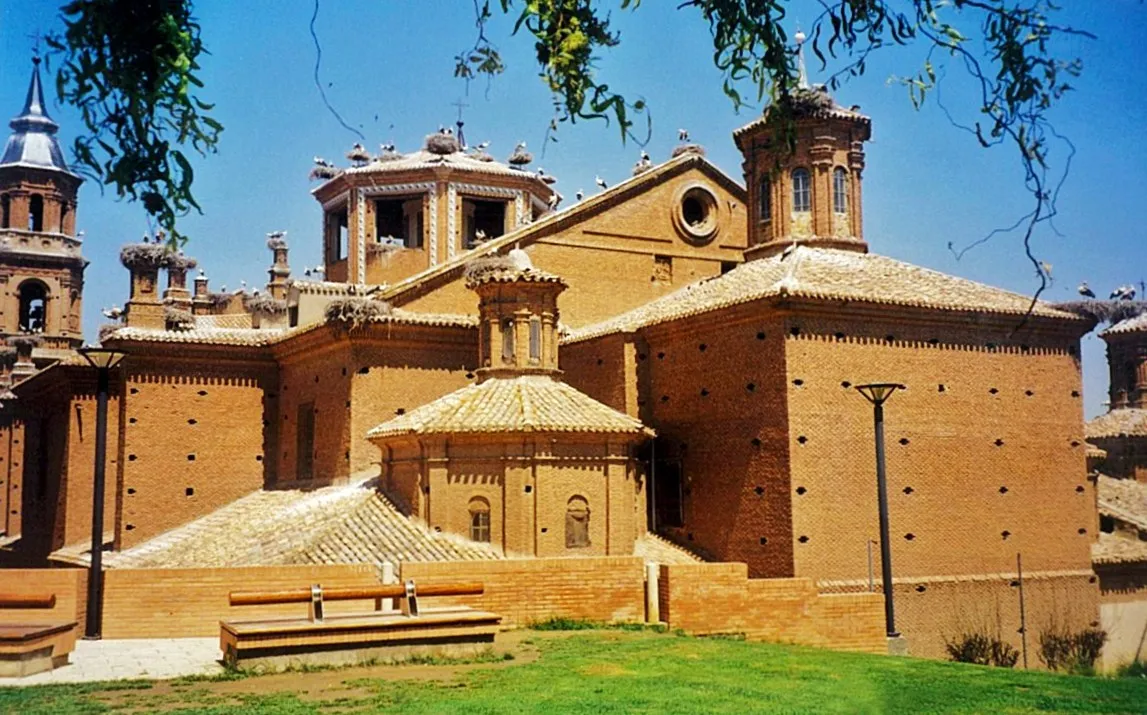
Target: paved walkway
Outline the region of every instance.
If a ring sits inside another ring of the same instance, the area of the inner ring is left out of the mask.
[[[222,672],[218,637],[212,638],[105,640],[95,641],[78,640],[69,665],[22,678],[0,678],[0,687],[129,679],[166,679],[184,676],[213,674]]]

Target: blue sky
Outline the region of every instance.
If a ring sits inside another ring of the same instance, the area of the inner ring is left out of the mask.
[[[204,99],[218,103],[215,115],[226,127],[217,154],[196,162],[196,193],[205,213],[188,217],[183,228],[192,240],[186,251],[200,260],[214,287],[264,284],[270,257],[263,240],[269,230],[287,230],[294,270],[320,263],[320,210],[309,194],[308,172],[315,154],[343,163],[343,154],[356,139],[323,106],[312,79],[315,51],[308,28],[314,0],[201,0],[195,5],[211,55],[203,61]],[[532,42],[509,35],[511,21],[497,17],[489,34],[507,59],[508,72],[490,84],[478,80],[468,88],[452,77],[453,56],[474,42],[471,0],[323,0],[316,28],[323,47],[322,82],[333,105],[366,135],[368,149],[393,140],[402,151],[416,148],[425,134],[455,119],[459,99],[465,101],[466,134],[471,142],[490,140],[495,157],[503,158],[524,139],[567,197],[581,187],[592,192],[595,173],[613,183],[627,176],[640,148],[621,144],[615,129],[598,121],[562,127],[558,141],[539,156],[552,105],[531,59]],[[917,112],[890,76],[909,74],[923,62],[921,47],[887,49],[871,58],[867,73],[835,93],[841,105],[859,104],[874,120],[864,185],[865,232],[872,251],[1021,292],[1032,292],[1038,283],[1022,252],[1019,235],[999,236],[956,261],[947,244],[966,245],[1029,211],[1020,164],[1009,147],[983,151],[973,138],[951,127],[933,101]],[[1141,206],[1147,191],[1147,109],[1142,38],[1147,36],[1147,10],[1136,0],[1069,2],[1062,21],[1094,32],[1099,40],[1068,41],[1065,50],[1084,59],[1084,74],[1053,115],[1056,127],[1078,150],[1059,201],[1059,236],[1045,228],[1036,236],[1037,253],[1054,267],[1049,300],[1070,299],[1084,278],[1099,292],[1147,278]],[[760,106],[735,111],[721,90],[707,31],[698,14],[674,9],[677,3],[647,0],[636,13],[613,11],[623,44],[601,57],[599,71],[614,88],[650,103],[655,129],[649,150],[655,160],[667,159],[679,127],[687,127],[715,163],[740,182],[740,158],[730,132],[759,114]],[[121,244],[138,239],[148,226],[142,208],[117,201],[88,181],[81,192],[77,226],[86,232],[85,332],[92,338],[103,319],[98,309],[125,301],[129,277],[116,258]],[[29,75],[30,34],[58,29],[57,1],[30,0],[0,4],[0,117],[14,115],[22,105]],[[1103,411],[1108,374],[1102,341],[1092,335],[1084,339],[1085,404],[1088,417]],[[954,66],[943,98],[953,109],[972,96]],[[52,103],[66,144],[79,126],[74,110]],[[793,3],[792,23],[813,21],[813,3]],[[1066,152],[1052,154],[1056,169],[1062,168]],[[960,120],[976,119],[969,110],[955,112]],[[824,74],[810,61],[813,81]]]

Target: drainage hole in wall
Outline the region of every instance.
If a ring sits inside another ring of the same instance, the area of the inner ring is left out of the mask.
[[[703,343],[702,343],[700,344],[699,345],[699,351],[704,352],[707,348],[707,344]]]
[[[190,487],[186,487],[188,488],[185,488],[185,495],[189,497],[194,495],[194,488]]]
[[[765,491],[763,487],[758,485],[754,489],[754,493],[758,496],[759,496],[763,495],[764,491]]]
[[[129,531],[134,530],[135,526],[132,524],[126,524],[125,526],[125,530]]]
[[[999,447],[1004,445],[1004,441],[1001,439],[997,438],[994,442],[995,446]]]
[[[193,418],[191,418],[187,420],[188,424],[193,426],[197,424],[197,420]]]
[[[707,397],[710,393],[708,389],[706,388],[702,388],[699,394],[703,397]]]
[[[999,390],[997,388],[993,387],[989,389],[989,393],[993,395],[998,394]]]
[[[342,376],[347,376],[348,372],[346,367],[345,366],[341,368],[341,372]]]
[[[852,384],[851,382],[847,381],[842,381],[841,383],[841,387],[845,389],[847,389],[851,388]]]
[[[657,358],[662,361],[665,357],[667,355],[663,352],[657,352]]]
[[[133,395],[136,394],[138,394],[138,389],[133,387],[134,388],[130,388],[129,393]]]
[[[1007,494],[1009,490],[1007,486],[1001,486],[999,489],[999,493],[1002,494]]]
[[[596,363],[598,366],[602,366],[604,364],[604,360],[602,358],[598,358],[596,362]]]
[[[261,455],[256,455],[255,460],[258,462],[262,462],[263,460],[263,456]]]
[[[760,448],[761,444],[761,440],[758,438],[753,438],[751,441],[752,446]]]
[[[907,446],[910,442],[911,441],[907,438],[901,438],[898,443],[902,445],[903,446]]]
[[[765,340],[766,336],[766,333],[762,331],[758,332],[757,331],[756,338],[758,340]]]
[[[809,541],[809,537],[805,535],[803,535],[798,538],[798,542],[802,543],[803,544],[808,542]]]
[[[201,390],[196,393],[200,396],[207,396],[208,392],[204,390]]]
[[[662,395],[660,399],[664,403],[669,401],[669,396],[667,395]]]
[[[1031,390],[1026,390],[1024,394],[1028,397],[1032,397],[1035,393]]]
[[[319,376],[317,375],[315,375],[314,380],[315,384],[319,382]]]
[[[1005,530],[1001,532],[1001,537],[1005,540],[1011,535],[1011,531]]]
[[[747,391],[752,392],[754,392],[756,388],[755,383],[749,382],[746,386]]]
[[[806,488],[802,486],[798,486],[795,491],[799,495],[803,495],[807,492]]]
[[[1085,528],[1079,528],[1078,530],[1078,534],[1083,535],[1087,534],[1087,529]]]
[[[188,454],[187,456],[187,460],[190,461],[195,461],[197,455],[193,454]]]
[[[1071,397],[1076,398],[1080,397],[1080,392],[1075,390],[1074,390],[1072,391],[1071,392]]]
[[[924,593],[926,590],[926,586],[922,585],[919,585],[915,587],[915,591],[918,593]]]
[[[403,408],[398,408],[394,411],[396,415],[404,415],[405,413],[405,409]]]
[[[466,379],[474,379],[475,375],[475,373],[471,372],[467,372],[466,375]],[[349,405],[349,400],[348,402],[348,407]]]
[[[129,454],[128,456],[128,460],[131,461],[136,461],[137,457],[137,456],[133,454]]]
[[[910,486],[906,486],[903,490],[903,493],[907,495],[912,495],[910,494],[914,493],[914,488]]]
[[[759,542],[762,546],[767,544],[768,542],[768,538],[763,536],[759,538]]]
[[[939,384],[938,387],[938,392],[942,393],[946,391],[946,388],[944,384]]]
[[[137,492],[135,488],[129,488],[126,490],[128,495],[133,495]]]
[[[904,535],[904,539],[911,541],[915,539],[915,535],[912,533],[908,533]]]
[[[532,492],[532,485],[525,485],[524,490],[527,494]]]
[[[793,379],[793,385],[799,387],[803,385],[804,383],[803,379]]]
[[[802,444],[802,445],[806,443],[808,440],[806,436],[802,435],[797,438],[798,443]]]
[[[137,423],[137,419],[133,417],[129,418],[129,423],[131,424],[135,424]]]
[[[1085,489],[1082,485],[1078,485],[1074,490],[1078,493],[1082,493],[1086,490]]]
[[[1080,442],[1078,441],[1073,440],[1071,443],[1071,447],[1075,448],[1080,446]]]

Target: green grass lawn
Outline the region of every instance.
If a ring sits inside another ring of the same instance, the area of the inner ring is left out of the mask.
[[[1147,713],[1147,679],[1108,679],[1005,670],[916,659],[846,654],[805,648],[639,632],[589,631],[558,635],[527,632],[514,660],[498,664],[379,666],[340,671],[296,673],[221,681],[95,684],[0,689],[0,713],[38,713],[161,712],[168,713],[336,713],[637,712],[660,713],[731,712],[901,713],[923,712],[1020,713],[1024,712]]]

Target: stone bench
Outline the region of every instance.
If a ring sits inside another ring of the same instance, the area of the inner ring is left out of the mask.
[[[67,664],[70,653],[74,650],[77,634],[77,625],[75,621],[50,623],[30,618],[28,623],[0,624],[0,677],[20,677],[53,669]],[[55,607],[56,595],[14,595],[0,594],[0,610],[17,609],[49,609]]]
[[[316,585],[308,589],[274,592],[234,592],[229,595],[231,606],[261,605],[305,602],[309,604],[308,616],[221,622],[220,648],[229,667],[244,670],[273,671],[312,665],[346,665],[375,660],[396,661],[419,655],[471,656],[488,649],[500,627],[500,615],[463,606],[420,608],[420,599],[437,596],[481,595],[485,589],[481,583],[436,584],[418,588],[412,580],[405,584],[358,588],[325,588]],[[384,599],[397,599],[401,609],[326,616],[324,612],[327,601],[370,600],[380,602]]]

